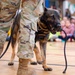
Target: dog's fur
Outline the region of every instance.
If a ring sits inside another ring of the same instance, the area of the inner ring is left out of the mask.
[[[46,46],[48,38],[48,36],[50,32],[54,34],[58,31],[60,31],[58,30],[62,27],[60,27],[60,23],[59,19],[60,19],[58,11],[57,11],[53,9],[46,9],[46,7],[42,16],[41,16],[38,22],[38,32],[36,32],[35,36],[36,34],[35,41],[37,43],[39,43],[39,47],[36,46],[38,45],[35,45],[34,50],[36,57],[37,62],[40,64],[42,64],[43,67],[45,71],[51,71],[51,67],[50,69],[46,64]],[[15,49],[18,42],[17,41],[19,34],[19,22],[15,27],[14,31],[13,32],[11,45],[12,47],[12,54],[10,62],[7,64],[12,65],[13,65],[13,61],[15,56]],[[31,61],[33,60],[29,60],[32,62],[33,65],[35,63]],[[41,54],[40,52],[41,50]]]

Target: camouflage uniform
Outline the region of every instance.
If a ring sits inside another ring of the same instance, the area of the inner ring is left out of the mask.
[[[0,54],[1,54],[3,49],[6,38],[7,35],[6,34],[3,30],[0,30]]]
[[[33,56],[33,50],[35,42],[35,31],[37,31],[37,21],[39,17],[39,15],[43,13],[43,5],[42,7],[43,0],[36,0],[35,4],[32,0],[25,0],[25,2],[21,3],[21,11],[22,9],[21,13],[20,28],[21,33],[19,37],[20,39],[19,44],[18,48],[19,46],[18,51],[18,53],[17,54],[19,58],[28,59],[32,58]]]
[[[16,11],[19,7],[19,4],[23,4],[20,6],[22,10],[21,15],[20,29],[21,33],[19,39],[20,37],[19,48],[18,53],[17,54],[19,58],[26,58],[24,59],[29,58],[33,57],[33,51],[32,51],[34,46],[35,32],[36,30],[37,32],[37,21],[39,17],[39,14],[41,14],[43,9],[42,6],[43,0],[36,0],[36,1],[34,4],[32,0],[24,0],[26,1],[22,3],[24,4],[20,3],[20,0],[0,0],[0,31],[1,29],[0,34],[2,34],[7,35],[4,30],[9,29],[10,25],[12,25],[13,21]],[[3,48],[3,45],[5,41],[6,35],[3,39],[5,40],[3,40],[4,42],[1,42],[0,40],[0,45],[1,43]],[[0,39],[2,39],[2,37],[4,35],[0,36]]]
[[[20,1],[21,0],[0,0],[0,54],[2,50],[7,36],[6,32],[6,30],[7,32],[10,27],[11,24],[12,26],[14,15],[15,17],[16,11],[19,7]]]

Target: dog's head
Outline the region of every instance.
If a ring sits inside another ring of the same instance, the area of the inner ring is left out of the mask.
[[[46,26],[50,32],[54,34],[58,31],[60,31],[61,28],[60,23],[60,15],[58,11],[53,9],[49,9],[45,8],[44,12],[40,19],[41,22],[45,25],[46,25]]]

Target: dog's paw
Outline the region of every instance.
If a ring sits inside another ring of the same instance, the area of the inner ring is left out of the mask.
[[[46,66],[45,68],[43,65],[44,71],[52,71],[52,68]]]
[[[9,62],[8,64],[9,66],[13,66],[15,64],[13,62]]]
[[[33,65],[37,65],[37,62],[32,62],[29,64]]]

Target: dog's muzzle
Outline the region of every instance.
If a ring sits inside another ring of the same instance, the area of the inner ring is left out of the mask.
[[[61,31],[61,27],[60,23],[54,23],[53,27],[51,29],[52,34],[57,34],[55,33]]]
[[[57,31],[61,31],[62,28],[61,27],[60,23],[57,23],[56,31],[57,29]]]

